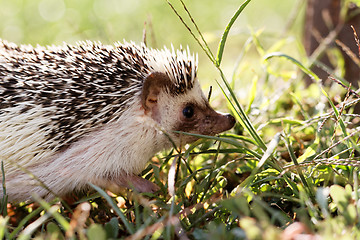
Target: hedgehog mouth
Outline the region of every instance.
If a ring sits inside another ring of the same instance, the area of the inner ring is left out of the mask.
[[[232,115],[228,114],[224,114],[216,112],[215,111],[216,115],[208,118],[204,121],[203,128],[202,132],[200,133],[204,135],[208,135],[212,136],[228,130],[232,128],[235,124],[235,119]]]
[[[176,131],[174,131],[176,135],[180,134],[179,138],[182,143],[190,143],[195,141],[200,138],[199,137],[199,136],[190,135],[192,134],[208,136],[213,136],[217,134],[221,133],[230,129],[234,126],[236,122],[235,118],[231,115],[229,114],[225,114],[217,113],[217,116],[214,118],[207,117],[204,121],[195,123],[196,124],[191,125],[192,128],[189,127],[184,129],[180,129]]]

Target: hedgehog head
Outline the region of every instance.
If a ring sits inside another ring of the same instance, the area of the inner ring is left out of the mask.
[[[230,129],[234,126],[235,120],[233,116],[219,113],[211,108],[207,99],[203,93],[196,77],[196,71],[197,67],[193,57],[187,58],[183,52],[178,53],[167,58],[163,63],[162,69],[157,68],[158,71],[152,71],[144,79],[141,92],[141,102],[146,115],[150,116],[153,120],[157,122],[162,129],[167,132],[175,143],[182,144],[192,142],[198,138],[188,135],[182,135],[175,132],[178,131],[206,135],[214,135]]]

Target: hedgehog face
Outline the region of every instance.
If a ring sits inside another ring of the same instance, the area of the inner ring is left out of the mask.
[[[154,74],[150,74],[144,83],[142,98],[142,101],[146,114],[152,117],[171,137],[177,144],[182,143],[189,143],[195,141],[196,137],[187,135],[174,133],[174,131],[179,131],[204,135],[214,135],[230,129],[234,126],[235,120],[233,116],[219,113],[213,110],[210,106],[200,87],[198,81],[194,81],[193,87],[179,94],[171,94],[169,84],[172,84],[165,74],[159,73]]]

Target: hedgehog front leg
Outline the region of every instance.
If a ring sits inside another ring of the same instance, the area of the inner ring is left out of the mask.
[[[160,190],[160,187],[155,184],[152,182],[139,176],[132,174],[130,175],[126,175],[123,180],[124,183],[126,183],[125,187],[134,189],[135,190],[139,192],[150,192],[152,193]]]
[[[155,184],[152,182],[134,174],[125,174],[115,179],[110,180],[110,183],[105,187],[110,190],[115,192],[119,191],[119,187],[123,187],[135,190],[136,191],[142,193],[152,193],[156,192],[160,190],[160,187]]]

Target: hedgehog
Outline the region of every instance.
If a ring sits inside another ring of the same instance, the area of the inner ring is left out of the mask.
[[[90,190],[90,183],[103,188],[131,188],[139,192],[156,192],[160,187],[140,175],[153,155],[163,150],[193,142],[199,138],[192,135],[181,134],[181,132],[205,135],[215,135],[228,130],[234,126],[235,120],[232,115],[217,112],[210,107],[208,100],[204,95],[197,79],[197,57],[188,50],[151,49],[142,44],[125,42],[106,45],[99,42],[80,42],[74,45],[46,46],[17,45],[0,39],[0,159],[3,163],[2,178],[10,202],[32,200],[34,194],[46,199],[51,199],[57,196],[63,197]]]

